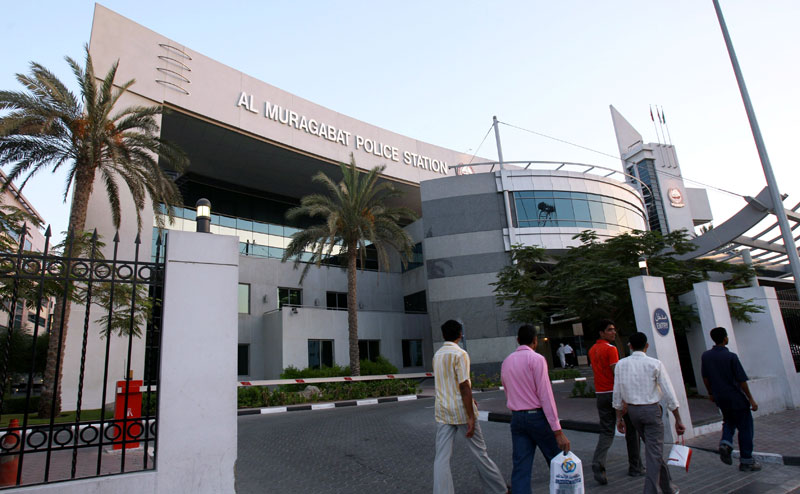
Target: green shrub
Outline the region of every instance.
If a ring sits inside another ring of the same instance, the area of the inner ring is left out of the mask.
[[[331,367],[324,366],[320,368],[305,368],[301,370],[291,366],[284,369],[280,376],[281,379],[296,379],[319,378],[336,377],[349,376],[350,372],[349,367],[335,365]],[[289,385],[282,385],[278,388],[285,392],[290,392],[301,391],[305,388],[306,384],[293,384]]]
[[[156,392],[144,392],[142,398],[142,408],[141,412],[142,416],[155,416],[157,413],[157,396]]]
[[[25,409],[26,397],[21,397],[13,398],[6,396],[3,401],[2,414],[20,414],[25,413]],[[28,412],[37,412],[40,398],[39,396],[31,396],[29,405]]]
[[[314,384],[320,388],[322,395],[316,399],[306,399],[300,392],[288,391],[279,388],[272,391],[265,387],[251,386],[238,388],[238,408],[252,408],[268,406],[284,406],[301,404],[313,401],[337,401],[414,394],[418,393],[418,386],[416,380],[378,380],[376,381],[364,381],[325,383]],[[307,385],[296,385],[303,387]]]
[[[265,393],[269,395],[269,390],[264,387],[256,387],[249,386],[245,387],[238,387],[237,392],[238,408],[253,408],[267,405],[264,398]]]
[[[551,380],[570,379],[578,377],[581,377],[581,373],[576,369],[559,369],[557,370],[550,370],[549,375]]]
[[[587,381],[575,381],[570,395],[574,398],[593,398],[596,396],[594,388],[590,386],[587,386]]]
[[[398,368],[392,364],[383,356],[378,356],[376,361],[365,360],[361,360],[360,363],[361,375],[377,375],[394,374],[398,373]]]
[[[475,377],[474,373],[471,373],[471,380],[473,389],[478,389],[497,388],[501,386],[500,376],[497,373],[489,377],[488,378],[485,374],[481,374]]]

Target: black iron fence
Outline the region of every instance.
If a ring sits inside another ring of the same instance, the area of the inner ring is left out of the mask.
[[[51,233],[48,227],[43,252],[24,251],[25,233],[21,237],[17,252],[0,252],[0,311],[7,314],[7,324],[0,331],[0,487],[37,484],[155,469],[157,456],[158,426],[157,409],[162,308],[160,301],[164,280],[164,247],[159,237],[149,261],[140,260],[140,237],[135,240],[133,261],[118,259],[119,235],[114,237],[111,259],[106,259],[100,252],[108,250],[98,236],[71,236],[55,249],[50,245]],[[37,315],[32,328],[14,325],[14,316],[21,305]],[[132,379],[134,369],[147,375],[146,381]],[[61,390],[65,376],[69,377],[69,389]],[[41,322],[54,321],[51,326]]]
[[[793,288],[788,290],[780,290],[776,291],[783,320],[786,330],[790,349],[794,362],[796,371],[800,373],[800,303],[796,292]]]

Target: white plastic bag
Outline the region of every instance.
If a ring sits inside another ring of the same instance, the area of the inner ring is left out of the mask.
[[[584,485],[582,465],[581,460],[572,452],[567,453],[566,455],[562,452],[552,459],[550,465],[550,494],[584,494]]]
[[[672,447],[667,461],[667,465],[676,466],[683,468],[688,472],[692,453],[692,449],[686,446],[682,435],[680,437],[680,442],[676,442]]]

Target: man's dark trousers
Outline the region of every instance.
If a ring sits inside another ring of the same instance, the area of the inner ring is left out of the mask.
[[[721,409],[723,420],[722,438],[719,445],[726,445],[733,448],[733,438],[734,434],[738,429],[738,438],[740,453],[740,462],[743,464],[751,464],[755,462],[752,457],[753,445],[754,427],[752,413],[749,408],[742,409]]]
[[[615,436],[616,412],[612,405],[613,392],[597,393],[597,407],[600,423],[600,434],[592,462],[592,472],[600,472],[605,471],[605,464],[608,451],[613,442]],[[644,469],[641,461],[639,436],[629,417],[626,413],[623,417],[626,425],[626,432],[625,437],[628,454],[629,474],[640,474]]]
[[[511,491],[515,494],[530,494],[533,461],[536,447],[540,448],[549,467],[550,460],[560,452],[557,441],[544,413],[541,409],[530,411],[512,411],[511,429],[512,437],[512,454],[513,458],[512,481]]]

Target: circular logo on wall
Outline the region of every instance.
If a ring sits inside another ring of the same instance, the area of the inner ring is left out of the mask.
[[[680,189],[676,188],[668,188],[668,197],[671,205],[677,208],[684,207],[683,198]]]
[[[660,308],[654,309],[653,318],[654,326],[656,330],[660,335],[665,336],[669,333],[670,325],[669,317],[665,311]]]
[[[562,463],[561,468],[564,473],[572,473],[576,470],[577,466],[577,464],[570,458],[566,458]]]
[[[474,171],[472,167],[467,165],[468,166],[459,166],[457,169],[456,167],[457,175],[469,175],[474,174]]]

